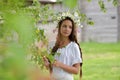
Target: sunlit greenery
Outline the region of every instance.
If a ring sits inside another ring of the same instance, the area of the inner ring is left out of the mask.
[[[29,55],[32,54],[32,51],[30,47],[34,42],[36,38],[37,39],[40,40],[41,36],[45,35],[42,33],[43,35],[41,35],[40,38],[36,36],[40,36],[36,34],[37,27],[36,24],[40,19],[39,18],[40,12],[39,14],[40,8],[40,4],[36,2],[38,2],[39,1],[34,1],[32,8],[30,8],[25,4],[24,0],[1,0],[0,3],[0,18],[1,16],[0,25],[0,80],[30,80],[28,76],[29,76],[28,73],[29,73],[28,69],[32,67],[30,67],[31,65]],[[42,9],[44,9],[43,7]],[[42,40],[44,40],[43,38]]]
[[[48,52],[46,47],[47,45],[47,39],[45,35],[44,34],[44,29],[41,29],[36,26],[36,25],[39,21],[44,24],[46,24],[49,19],[54,20],[56,19],[57,15],[54,11],[49,9],[49,5],[42,6],[39,2],[38,0],[33,0],[33,3],[30,5],[28,5],[26,0],[0,0],[0,80],[34,80],[39,78],[31,78],[31,75],[30,73],[33,73],[32,75],[39,74],[34,71],[34,73],[32,72],[30,72],[33,68],[33,64],[35,67],[37,62],[38,66],[44,67],[43,66],[42,56],[47,56],[51,61],[55,60],[53,58],[53,56],[47,54]],[[78,0],[71,0],[68,2],[67,0],[63,0],[63,3],[67,6],[71,8],[74,8],[76,5]],[[77,10],[79,14],[81,17],[80,21],[83,22],[85,22],[92,25],[94,24],[93,22],[88,20],[86,15]],[[99,0],[99,4],[103,11],[105,11],[104,1],[103,0]],[[118,5],[117,0],[107,0],[110,2],[112,1],[114,5]],[[90,2],[93,0],[86,0]],[[39,44],[39,45],[36,44],[40,43]]]
[[[120,55],[120,51],[119,46],[120,48],[120,43],[100,43],[90,42],[92,43],[88,42],[90,43],[80,43],[82,50],[84,59],[83,60],[83,80],[89,80],[87,79],[92,80],[111,80],[115,79],[116,80],[120,80],[120,62],[119,64],[120,57],[119,59]],[[76,75],[75,78],[77,80],[79,79],[79,75]]]

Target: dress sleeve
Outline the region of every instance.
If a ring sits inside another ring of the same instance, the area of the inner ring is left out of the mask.
[[[73,53],[72,58],[72,65],[73,65],[77,63],[82,63],[82,60],[80,56],[81,56],[80,50],[78,45],[76,43],[73,45],[72,52],[73,52],[72,55]]]

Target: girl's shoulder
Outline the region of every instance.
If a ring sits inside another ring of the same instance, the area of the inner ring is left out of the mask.
[[[78,47],[78,44],[77,43],[72,41],[70,44],[70,45],[73,49],[73,47]]]

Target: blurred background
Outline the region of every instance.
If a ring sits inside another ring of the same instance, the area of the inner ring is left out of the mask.
[[[101,7],[100,9],[98,2],[99,1],[101,0],[91,0],[91,2],[89,2],[86,0],[77,0],[77,4],[76,4],[75,8],[71,9],[74,11],[77,8],[81,13],[85,13],[88,19],[94,21],[94,25],[88,25],[84,22],[81,23],[83,27],[84,28],[80,28],[79,39],[80,41],[85,42],[89,42],[93,41],[94,42],[106,42],[104,43],[113,42],[111,43],[115,42],[115,43],[120,41],[120,17],[119,19],[120,15],[120,8],[119,6],[115,7],[112,2],[113,1],[109,2],[106,0],[104,1],[105,9],[107,9],[106,12],[101,11]],[[55,11],[56,12],[64,12],[70,10],[70,8],[69,7],[64,5],[62,1],[58,2],[55,0],[40,0],[41,5],[44,6],[48,4],[52,5],[49,8]],[[47,27],[46,28],[47,33],[50,33],[52,27],[56,27],[56,24],[52,24],[54,23],[49,21],[49,24],[47,25],[42,25],[43,27]],[[48,36],[50,37],[50,41],[52,39],[54,39],[51,34],[48,34]],[[37,25],[41,26],[40,24],[40,23]],[[74,1],[75,2],[76,0]]]
[[[80,26],[78,26],[78,40],[83,53],[83,80],[116,80],[120,80],[120,61],[119,63],[120,57],[120,0],[0,0],[0,80],[50,80],[49,72],[43,67],[44,64],[42,60],[42,56],[40,55],[46,55],[47,57],[47,47],[49,43],[53,43],[50,45],[52,45],[56,38],[57,31],[56,26],[57,26],[57,22],[56,18],[58,17],[58,13],[65,12],[69,11],[70,13],[74,12],[78,12],[78,14],[80,17]],[[79,73],[78,75],[74,75],[75,80],[79,80]],[[50,56],[50,57],[52,61],[52,57]]]

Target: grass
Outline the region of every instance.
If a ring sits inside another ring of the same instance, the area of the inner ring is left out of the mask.
[[[120,43],[96,43],[93,42],[89,43],[81,43],[81,46],[83,54],[83,80],[120,80]],[[77,75],[75,75],[75,80],[79,80],[79,76]]]

